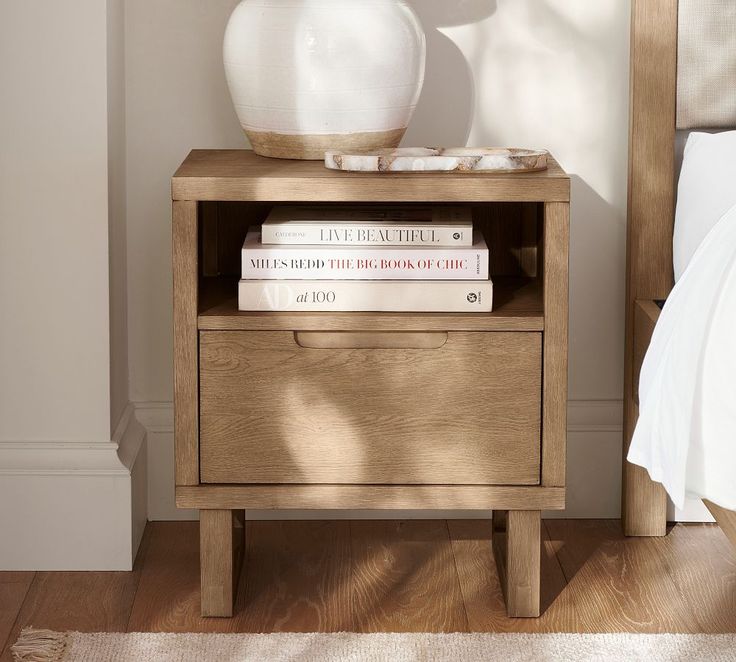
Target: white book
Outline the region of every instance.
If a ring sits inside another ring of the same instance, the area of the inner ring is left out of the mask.
[[[400,312],[490,312],[492,308],[492,281],[284,281],[240,280],[239,285],[239,310],[246,311],[353,311]]]
[[[471,211],[466,207],[449,207],[445,206],[429,207],[299,207],[281,206],[273,209],[262,225],[262,240],[264,244],[333,245],[379,246],[384,245],[419,246],[470,246],[473,242],[472,219]]]
[[[262,244],[258,230],[251,230],[247,234],[242,250],[242,279],[328,280],[486,280],[489,275],[489,251],[481,234],[477,232],[474,244],[470,247],[441,248],[434,246],[279,246]]]

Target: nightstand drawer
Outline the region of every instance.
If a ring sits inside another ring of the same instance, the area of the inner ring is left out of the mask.
[[[538,484],[540,479],[541,332],[469,332],[297,333],[286,331],[204,331],[200,333],[200,481],[207,483],[473,484]]]

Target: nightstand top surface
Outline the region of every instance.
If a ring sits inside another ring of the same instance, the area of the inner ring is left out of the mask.
[[[172,200],[200,200],[284,202],[527,202],[568,202],[570,186],[568,176],[551,155],[548,160],[549,168],[541,172],[500,174],[471,172],[397,173],[356,173],[328,170],[321,161],[304,161],[273,159],[259,156],[250,150],[192,150],[172,178]]]

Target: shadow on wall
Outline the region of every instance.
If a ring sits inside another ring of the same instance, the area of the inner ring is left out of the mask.
[[[606,336],[611,325],[617,325],[624,319],[625,303],[625,283],[623,279],[606,283],[605,308],[601,310],[602,294],[601,274],[617,273],[617,265],[624,265],[626,258],[625,231],[625,210],[604,199],[581,175],[571,174],[571,198],[575,201],[576,209],[571,215],[570,240],[570,316],[571,320],[582,319],[586,320],[585,335],[578,337],[581,326],[570,324],[570,347],[576,347],[578,351],[570,351],[569,364],[570,375],[575,375],[584,383],[595,383],[596,375],[610,372],[610,365],[618,366],[617,388],[623,389],[623,370],[624,360],[623,335],[618,333],[616,346],[607,346],[605,353],[600,351],[598,339]],[[575,384],[571,384],[571,399],[584,398],[586,393],[574,392]],[[601,250],[590,250],[590,246],[600,246]]]
[[[410,0],[424,28],[427,42],[427,55],[424,85],[415,113],[403,141],[404,146],[418,146],[427,143],[426,135],[431,137],[432,146],[466,146],[473,120],[475,101],[475,87],[471,69],[463,54],[456,44],[441,32],[439,28],[475,23],[492,15],[496,9],[496,0]]]

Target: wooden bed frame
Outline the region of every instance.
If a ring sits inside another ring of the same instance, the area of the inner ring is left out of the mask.
[[[666,299],[673,285],[672,241],[675,203],[676,167],[675,151],[677,88],[678,0],[632,0],[631,61],[631,104],[628,205],[625,378],[624,409],[624,450],[622,504],[622,517],[625,535],[634,536],[663,536],[666,532],[666,495],[662,486],[650,479],[646,470],[625,461],[638,412],[638,382],[641,363],[660,311],[657,301]],[[736,513],[705,501],[706,505],[731,541],[736,545]]]

